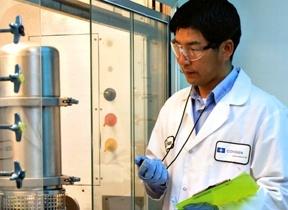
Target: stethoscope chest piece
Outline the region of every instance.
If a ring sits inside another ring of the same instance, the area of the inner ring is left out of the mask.
[[[174,147],[175,137],[173,136],[168,136],[164,142],[165,146],[166,153],[167,152],[168,152]]]

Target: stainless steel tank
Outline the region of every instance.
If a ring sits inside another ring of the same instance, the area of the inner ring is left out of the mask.
[[[68,106],[78,101],[70,98],[60,98],[59,59],[59,54],[56,48],[44,46],[6,45],[0,51],[0,197],[1,209],[11,210],[14,209],[65,209],[65,192],[61,184],[72,184],[80,179],[71,177],[62,176],[61,161],[60,106]],[[22,208],[16,208],[17,205]]]

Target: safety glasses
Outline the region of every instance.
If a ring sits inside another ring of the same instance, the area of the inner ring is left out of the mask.
[[[171,43],[171,47],[177,59],[179,58],[181,54],[185,57],[185,59],[190,61],[194,61],[198,60],[202,58],[204,54],[204,51],[209,49],[211,48],[215,48],[215,46],[211,44],[206,45],[205,47],[197,48],[191,44],[182,45],[176,42],[176,40],[172,40]]]

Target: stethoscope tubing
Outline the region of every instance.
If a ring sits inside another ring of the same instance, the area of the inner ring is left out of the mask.
[[[173,146],[167,151],[165,155],[162,159],[162,163],[165,160],[169,153],[174,147],[174,144],[178,135],[180,129],[182,125],[183,120],[187,106],[189,100],[191,95],[192,88],[191,86],[188,97],[187,97],[183,111],[180,122],[175,135],[174,137],[172,136],[171,136],[173,139]],[[207,106],[205,106],[203,110],[201,112],[189,134],[182,146],[175,157],[174,158],[166,167],[167,171],[168,170],[170,166],[174,163],[180,154],[187,143],[189,139],[194,131],[196,126],[202,115],[206,109]]]
[[[170,136],[166,138],[172,137],[173,138],[173,142],[172,144],[174,145],[174,143],[177,137],[182,124],[185,113],[186,108],[190,97],[191,89],[190,90],[190,91],[185,103],[185,104],[182,114],[181,119],[179,124],[175,135],[174,136]],[[169,153],[171,149],[173,149],[174,146],[173,145],[166,153],[164,157],[162,158],[162,162],[163,162]]]

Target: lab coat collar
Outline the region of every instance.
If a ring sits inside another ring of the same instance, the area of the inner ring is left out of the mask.
[[[218,103],[219,104],[235,105],[238,106],[242,105],[246,103],[249,97],[251,91],[252,85],[251,79],[249,77],[241,68],[237,68],[237,72],[238,70],[239,72],[238,76],[232,88]],[[188,87],[183,90],[182,99],[183,103],[185,103],[187,99],[188,94],[191,92],[191,87],[192,86]],[[192,114],[192,105],[191,100],[189,100],[186,108],[185,113],[193,117]]]
[[[215,107],[210,114],[196,136],[194,131],[193,135],[195,138],[194,140],[189,142],[186,148],[190,149],[199,143],[214,132],[226,122],[229,117],[230,110],[230,106],[238,106],[242,105],[246,103],[249,97],[252,86],[251,80],[245,72],[241,69],[239,69],[239,74],[231,90],[217,103]],[[192,107],[191,100],[189,100],[186,111],[186,118],[188,114],[193,120]],[[182,99],[184,100],[188,99],[186,94],[186,99]],[[188,89],[187,94],[190,93]]]
[[[251,80],[247,74],[241,68],[237,68],[237,69],[239,72],[238,76],[232,88],[229,93],[225,96],[218,102],[225,103],[232,105],[241,105],[245,104],[249,97],[249,95],[251,91],[252,84]],[[189,87],[188,87],[183,90],[182,99],[185,102],[187,98],[187,97],[191,90],[191,86]],[[191,109],[189,110],[188,106],[187,109],[187,110],[191,111]],[[190,104],[190,109],[191,107],[191,102]]]
[[[239,68],[239,73],[237,78],[232,88],[229,93],[225,96],[223,98],[222,102],[227,104],[239,106],[245,104],[247,101],[249,97],[251,91],[252,85],[251,79],[249,77],[243,70],[244,69]]]

